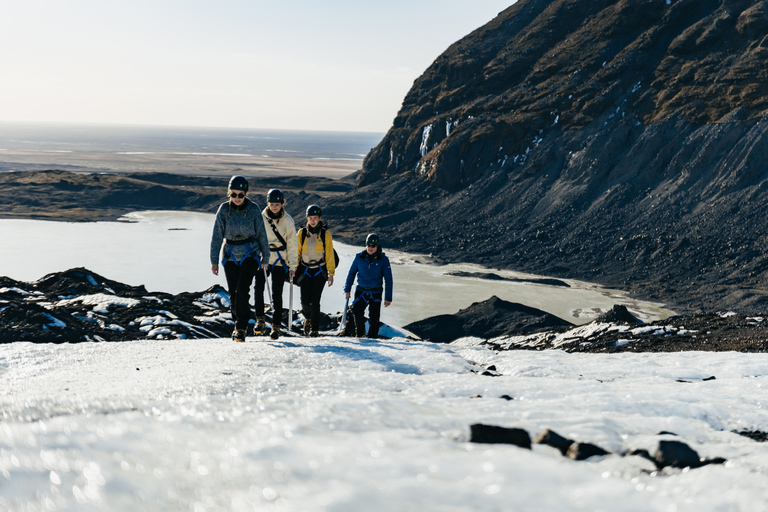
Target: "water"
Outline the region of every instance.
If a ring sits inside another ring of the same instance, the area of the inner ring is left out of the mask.
[[[350,159],[361,160],[373,145],[377,144],[383,134],[373,133],[337,132],[179,127],[73,124],[50,124],[0,123],[0,149],[22,151],[127,153],[198,153],[231,156],[245,155],[250,156],[265,155],[278,156],[286,154],[302,158]]]
[[[201,291],[216,284],[226,287],[223,272],[217,277],[211,273],[208,253],[214,215],[205,213],[185,212],[138,212],[126,216],[124,222],[71,223],[34,220],[0,219],[0,274],[22,281],[34,281],[49,273],[76,267],[84,267],[105,277],[131,285],[144,285],[148,290],[173,293]],[[492,271],[500,276],[515,279],[534,279],[540,277],[509,271],[496,270],[463,264],[436,266],[417,262],[417,256],[385,249],[392,262],[395,294],[392,306],[383,309],[382,320],[398,327],[430,316],[453,313],[492,296],[538,308],[575,323],[587,323],[616,304],[624,304],[639,318],[649,321],[670,316],[672,312],[655,303],[633,300],[621,292],[578,281],[564,280],[570,288],[525,282],[496,281],[447,275],[458,271],[471,272]],[[321,302],[322,310],[329,313],[341,312],[344,303],[343,286],[353,255],[363,248],[334,243],[341,258],[334,285],[326,289]],[[294,288],[294,308],[299,310],[299,292]]]
[[[143,171],[209,174],[238,167],[262,173],[281,170],[304,170],[331,177],[340,177],[360,168],[363,158],[384,136],[380,133],[336,132],[216,128],[71,124],[54,124],[8,123],[0,123],[0,170],[34,170],[55,168],[83,171],[133,172]]]

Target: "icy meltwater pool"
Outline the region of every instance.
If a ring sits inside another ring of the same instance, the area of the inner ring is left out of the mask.
[[[131,213],[121,222],[75,223],[34,220],[0,219],[0,274],[22,281],[34,281],[49,273],[76,267],[84,267],[105,277],[131,285],[144,285],[148,290],[173,293],[201,291],[215,284],[226,286],[223,271],[218,277],[211,274],[208,254],[214,215],[204,213],[151,211]],[[616,304],[626,305],[634,314],[646,322],[672,315],[660,304],[634,300],[622,292],[575,280],[563,280],[569,287],[523,282],[502,281],[449,275],[458,272],[492,272],[504,278],[536,280],[539,276],[462,264],[440,266],[418,263],[419,256],[386,249],[386,234],[382,233],[384,249],[393,264],[394,298],[392,306],[383,310],[382,321],[398,326],[438,314],[450,314],[495,295],[507,301],[516,302],[540,309],[575,323],[587,323]],[[333,314],[344,309],[343,284],[354,254],[363,248],[336,242],[335,246],[341,258],[334,285],[325,291],[322,300],[322,310]],[[298,288],[294,288],[293,306],[296,310],[300,307]]]

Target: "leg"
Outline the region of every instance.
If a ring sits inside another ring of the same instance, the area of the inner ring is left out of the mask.
[[[302,313],[306,321],[311,321],[311,303],[312,281],[308,276],[304,276],[304,277],[300,284],[301,297],[300,298],[301,303]]]
[[[369,329],[368,336],[373,339],[377,338],[380,325],[380,315],[382,304],[382,293],[380,292],[374,294],[369,304]]]
[[[252,285],[257,268],[257,262],[250,258],[248,258],[241,263],[237,278],[236,303],[237,316],[236,325],[236,329],[243,330],[247,328],[251,318],[250,297],[250,289]]]
[[[312,289],[311,298],[312,302],[311,307],[311,313],[312,331],[315,332],[319,330],[320,322],[320,304],[321,298],[327,279],[324,273],[321,273],[312,278]]]
[[[264,316],[264,309],[265,305],[264,296],[266,279],[263,271],[260,270],[255,273],[254,301],[255,305],[255,314],[257,318]]]
[[[283,290],[287,275],[283,266],[274,266],[271,273],[272,287],[273,309],[273,323],[279,325],[282,323],[283,313]]]
[[[365,297],[360,297],[363,295],[363,291],[358,288],[355,292],[355,300],[352,307],[355,325],[355,329],[357,337],[361,337],[365,336],[365,310],[367,306],[366,299]]]
[[[239,280],[239,266],[231,261],[227,261],[224,265],[225,276],[226,278],[228,290],[230,297],[230,308],[232,319],[236,327],[238,320],[237,297],[237,287]]]

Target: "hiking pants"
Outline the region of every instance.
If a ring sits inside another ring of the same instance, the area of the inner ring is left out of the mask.
[[[383,291],[367,291],[357,287],[355,293],[355,298],[352,308],[355,321],[356,331],[356,335],[359,337],[365,336],[365,309],[369,307],[369,325],[368,338],[377,338],[380,325],[380,317]]]
[[[235,328],[241,330],[245,330],[248,326],[251,317],[250,302],[250,288],[259,264],[254,258],[247,258],[238,265],[232,261],[227,261],[224,265],[224,269],[230,296],[232,318],[235,323]]]
[[[302,279],[300,284],[301,292],[301,299],[302,313],[305,319],[309,319],[313,329],[319,329],[320,321],[320,302],[323,291],[327,281],[327,278],[324,272],[321,272],[313,276],[305,275]]]
[[[290,278],[283,265],[276,265],[267,271],[271,277],[271,290],[273,306],[273,324],[278,325],[282,324],[283,314],[283,295],[284,283]],[[257,317],[263,317],[265,303],[264,294],[266,282],[266,278],[263,270],[256,273],[255,284],[255,309]]]

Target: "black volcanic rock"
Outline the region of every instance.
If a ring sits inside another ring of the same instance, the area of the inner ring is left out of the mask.
[[[357,240],[375,228],[390,247],[433,256],[438,261],[461,261],[606,284],[667,303],[680,312],[734,308],[752,311],[768,307],[768,254],[766,250],[768,178],[764,170],[768,145],[768,2],[739,0],[520,0],[488,23],[448,48],[414,83],[387,135],[365,160],[355,191],[329,204],[349,215],[342,234]]]
[[[148,291],[142,286],[131,286],[108,279],[84,268],[76,268],[62,272],[52,273],[34,282],[21,282],[5,277],[0,277],[0,344],[21,341],[49,343],[72,343],[86,341],[119,341],[145,339],[177,339],[228,338],[234,329],[229,307],[229,293],[217,284],[204,291],[175,294]],[[321,315],[321,331],[336,329],[340,318]],[[267,311],[264,315],[271,324],[271,311]],[[287,310],[282,321],[287,322]]]
[[[609,311],[598,317],[594,322],[601,322],[618,324],[629,325],[640,325],[642,322],[632,315],[624,305],[614,305],[614,307]]]
[[[465,336],[474,336],[482,338],[492,338],[503,335],[526,334],[549,328],[558,328],[574,325],[543,311],[520,304],[508,302],[494,296],[486,301],[475,303],[453,315],[440,315],[431,317],[406,325],[405,328],[422,338],[433,342],[446,343]]]
[[[542,444],[550,446],[559,450],[563,455],[567,454],[570,447],[574,442],[572,439],[568,439],[549,429],[546,429],[539,433],[533,441],[534,444]]]
[[[734,351],[756,353],[768,353],[768,315],[725,313],[694,314],[677,316],[647,324],[638,324],[628,321],[606,322],[607,316],[603,316],[592,322],[573,329],[557,328],[542,330],[531,336],[502,337],[482,342],[494,350],[535,350],[556,349],[568,352],[599,353],[634,352],[675,352],[692,350],[705,351]],[[715,376],[701,376],[701,382],[716,380]],[[692,382],[688,380],[679,380],[683,383]]]
[[[702,465],[701,459],[698,453],[685,443],[679,441],[661,440],[654,455],[654,460],[659,468],[670,466],[678,468],[691,467],[698,467]]]
[[[517,428],[511,428],[482,424],[474,424],[470,426],[470,437],[469,442],[477,443],[496,444],[510,444],[529,449],[531,448],[531,441],[530,436],[527,431]]]
[[[589,443],[574,442],[568,448],[565,456],[571,459],[580,461],[585,460],[593,456],[600,456],[607,455],[610,453],[599,446]]]

